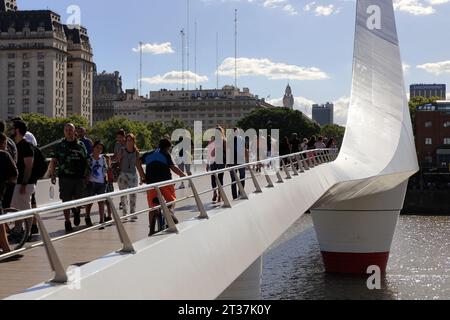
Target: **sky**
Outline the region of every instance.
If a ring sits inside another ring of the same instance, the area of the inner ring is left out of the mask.
[[[219,64],[219,87],[228,84],[234,84],[234,21],[236,8],[238,19],[238,88],[248,87],[254,93],[276,105],[280,105],[287,83],[291,85],[295,99],[296,108],[310,115],[312,103],[324,103],[330,101],[335,103],[335,122],[345,124],[350,93],[355,16],[355,0],[155,0],[17,0],[20,10],[50,9],[61,15],[63,23],[79,22],[88,29],[98,73],[119,71],[123,77],[124,89],[138,87],[139,77],[139,42],[143,42],[143,95],[152,90],[182,88],[182,38],[179,32],[184,28],[185,36],[185,75],[191,89],[195,87],[195,81],[204,88],[216,88],[216,68]],[[406,83],[450,83],[450,42],[447,37],[450,27],[450,0],[394,0]],[[187,1],[190,5],[188,26]],[[216,39],[218,39],[218,56],[216,52]],[[197,27],[197,37],[195,37],[195,23]]]

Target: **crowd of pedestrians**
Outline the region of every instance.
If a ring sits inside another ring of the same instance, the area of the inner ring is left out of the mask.
[[[59,194],[61,202],[68,202],[81,199],[85,197],[102,195],[113,192],[116,183],[120,191],[135,188],[142,184],[151,184],[172,180],[172,172],[180,177],[191,176],[192,153],[184,148],[174,149],[169,136],[163,137],[156,149],[141,155],[134,134],[119,130],[116,134],[116,143],[111,157],[106,155],[105,145],[100,141],[93,142],[88,136],[85,128],[76,128],[74,124],[68,123],[64,127],[64,138],[53,147],[47,173],[53,184],[59,183]],[[0,207],[24,210],[36,207],[35,188],[37,181],[42,178],[41,156],[36,139],[28,130],[27,124],[19,117],[11,122],[10,138],[6,136],[6,123],[0,121]],[[277,141],[270,136],[248,142],[239,134],[240,128],[235,128],[232,144],[228,143],[225,130],[218,125],[207,146],[207,171],[216,171],[261,159],[260,155],[251,153],[253,144],[257,143],[256,150],[267,150],[267,157],[276,156],[272,150]],[[301,139],[298,134],[293,134],[291,138],[285,136],[279,143],[279,155],[283,156],[304,151],[312,151],[307,157],[313,157],[313,150],[337,147],[335,138],[314,137]],[[93,204],[64,211],[65,230],[68,234],[81,224],[81,212],[85,210],[84,218],[86,227],[94,227],[91,215]],[[160,206],[161,196],[169,205],[169,209],[174,212],[176,197],[176,188],[173,184],[160,188],[160,194],[154,189],[147,191],[147,201],[150,209]],[[246,168],[230,169],[231,189],[233,200],[241,198],[237,180],[245,187]],[[121,197],[119,207],[124,216],[132,216],[131,221],[136,220],[136,193]],[[224,171],[210,176],[213,193],[212,203],[224,202],[218,187],[224,185]],[[101,225],[112,220],[111,203],[101,200],[98,204],[99,221]],[[20,235],[21,230],[10,230],[9,239],[4,225],[0,227],[0,247],[3,253],[11,251],[8,244],[16,233]],[[160,210],[150,210],[149,217],[150,236],[156,233],[156,223],[160,228],[165,222]],[[33,223],[32,234],[40,233],[37,226]],[[177,164],[172,157],[173,153],[177,155]],[[178,223],[177,218],[172,214],[173,222]],[[182,144],[184,138],[179,138],[178,145]],[[187,188],[183,182],[179,189]],[[219,137],[222,142],[216,141]]]

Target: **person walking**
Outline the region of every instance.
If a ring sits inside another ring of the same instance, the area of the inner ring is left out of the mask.
[[[32,146],[37,147],[38,145],[37,139],[35,138],[34,134],[27,130],[27,131],[24,136],[24,139],[32,145]],[[17,117],[11,120],[12,124],[13,123],[17,121],[24,121],[22,117]]]
[[[152,184],[164,181],[168,181],[172,180],[171,171],[181,177],[186,177],[185,173],[176,166],[175,165],[170,152],[173,144],[167,139],[162,139],[159,143],[158,149],[152,151],[143,155],[139,161],[141,170],[142,170],[142,165],[146,165],[146,171],[142,181],[148,184]],[[176,201],[175,185],[171,184],[160,188],[161,193],[167,203]],[[156,222],[159,218],[160,212],[153,210],[149,211],[149,237],[156,233]],[[152,189],[147,192],[147,199],[149,207],[151,208],[158,207],[160,204],[156,189]],[[178,221],[174,214],[175,205],[170,205],[169,208],[172,212],[172,218],[177,225]],[[160,229],[164,226],[160,225]]]
[[[3,198],[2,204],[4,209],[10,208],[13,195],[14,194],[15,184],[16,183],[11,180],[9,180],[5,182]],[[17,161],[17,148],[15,142],[11,138],[7,137],[6,140],[6,145],[5,149],[9,154],[13,160],[16,165]],[[1,133],[6,135],[6,124],[3,120],[1,121],[0,122],[0,133]]]
[[[82,198],[86,185],[86,181],[90,175],[87,151],[83,143],[76,138],[75,127],[72,123],[67,123],[64,127],[64,139],[55,146],[51,155],[52,159],[49,166],[49,173],[52,179],[52,183],[56,184],[56,174],[59,179],[59,183],[60,199],[64,202],[68,202]],[[73,232],[70,215],[71,209],[64,210],[65,224],[66,233]],[[80,208],[74,211],[74,226],[80,226]]]
[[[246,149],[245,144],[244,138],[238,133],[240,132],[239,128],[234,128],[235,138],[234,136],[233,147],[234,152],[233,153],[234,157],[232,166],[236,166],[241,165],[247,162],[248,154],[248,149]],[[241,195],[238,191],[237,180],[238,178],[241,182],[243,187],[245,188],[246,168],[238,168],[240,169],[230,171],[231,181],[232,179],[232,185],[231,185],[233,200],[237,200]]]
[[[180,137],[178,144],[174,149],[175,154],[178,154],[179,159],[180,163],[178,166],[181,171],[185,173],[189,176],[192,176],[191,168],[192,160],[192,156],[190,150],[186,149],[183,149],[181,146],[183,142],[183,137]],[[178,189],[185,189],[185,185],[183,181]]]
[[[16,121],[13,125],[14,139],[17,149],[17,164],[18,174],[17,183],[15,186],[11,203],[11,207],[20,211],[28,210],[32,208],[31,197],[35,190],[35,185],[38,179],[33,175],[34,153],[33,146],[23,138],[27,131],[27,126],[25,122],[21,121]],[[23,231],[20,224],[17,222],[15,227],[11,232],[11,238],[14,240],[23,238]]]
[[[0,215],[3,214],[3,207],[2,202],[4,198],[5,189],[8,183],[14,183],[18,176],[17,168],[15,162],[7,150],[7,136],[2,132],[0,132],[0,192]],[[5,254],[11,252],[7,236],[5,225],[0,225],[0,248],[1,250],[0,255]]]
[[[317,142],[315,144],[315,149],[325,149],[326,147],[326,145],[323,140],[324,140],[322,136],[319,136]]]
[[[107,161],[103,155],[105,147],[99,140],[93,146],[93,153],[89,159],[90,174],[89,181],[87,187],[89,197],[105,194],[107,184],[106,180],[108,169]],[[105,217],[105,205],[103,201],[98,202],[100,220],[100,224],[107,222],[112,220],[111,215],[109,217]],[[89,227],[93,226],[91,218],[91,210],[94,204],[89,204],[86,208],[86,225]],[[104,227],[99,228],[104,230]]]
[[[215,136],[211,137],[210,143],[208,145],[208,160],[207,171],[215,171],[224,169],[226,165],[226,140],[225,133],[222,127],[217,126],[216,130],[219,134],[220,138],[222,142],[216,140]],[[217,181],[214,175],[211,175],[211,183],[213,191],[213,196],[212,203],[222,203],[222,196],[218,190],[218,186]],[[223,186],[224,184],[224,173],[219,173],[217,174],[219,182]],[[222,157],[219,156],[222,152]],[[222,150],[218,150],[219,147]]]
[[[128,134],[126,137],[126,143],[125,148],[121,150],[118,159],[120,166],[120,174],[118,180],[118,185],[120,190],[124,190],[137,187],[140,181],[144,181],[144,173],[140,161],[140,155],[138,147],[136,145],[136,137],[132,134]],[[130,194],[128,204],[128,196],[121,196],[121,206],[123,211],[123,215],[126,216],[130,213],[132,214],[136,212],[136,194]],[[139,181],[137,170],[142,177]],[[137,220],[137,217],[132,217],[132,220]],[[128,205],[130,209],[128,212]]]
[[[84,145],[89,156],[92,154],[93,150],[93,144],[92,140],[87,137],[87,132],[85,128],[81,127],[80,127],[76,129],[78,140],[81,141]]]

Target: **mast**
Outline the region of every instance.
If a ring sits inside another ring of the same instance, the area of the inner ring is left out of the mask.
[[[235,10],[235,46],[235,87],[237,90],[237,48],[238,30],[238,21],[237,14],[238,10],[236,8]]]
[[[142,95],[142,86],[143,68],[143,43],[141,40],[139,43],[140,61],[139,78],[139,94]]]
[[[180,32],[182,49],[181,58],[182,76],[182,90],[186,89],[185,88],[185,32],[183,28]]]

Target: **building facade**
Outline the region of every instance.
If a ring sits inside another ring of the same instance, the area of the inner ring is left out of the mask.
[[[17,5],[16,0],[0,0],[0,12],[12,11],[16,11],[17,9]]]
[[[67,71],[67,115],[78,114],[88,119],[92,125],[93,95],[93,77],[94,73],[93,54],[86,28],[80,27],[70,27],[66,25],[64,27],[67,39],[68,48]]]
[[[124,100],[124,93],[122,87],[122,78],[117,70],[113,73],[107,73],[104,71],[99,74],[94,73],[93,97],[94,101],[93,110],[93,121],[94,123],[107,120],[114,116],[114,102]]]
[[[428,98],[438,97],[439,99],[444,100],[446,99],[446,85],[444,84],[414,84],[410,86],[410,98],[413,98],[419,96],[423,97]]]
[[[11,118],[22,113],[38,113],[54,118],[64,117],[72,113],[81,114],[91,121],[92,115],[92,53],[87,35],[86,29],[80,27],[71,29],[63,24],[59,15],[51,11],[46,10],[28,11],[17,11],[1,7],[0,14],[0,117],[4,119]],[[69,72],[68,67],[73,67],[86,64],[85,73]],[[6,1],[11,6],[15,8],[15,1]],[[76,34],[80,35],[77,39]]]
[[[330,103],[326,103],[325,105],[321,105],[315,104],[312,107],[312,113],[313,121],[315,121],[322,126],[334,124],[334,104]]]
[[[419,162],[423,168],[449,168],[450,162],[450,101],[444,101],[437,101],[436,105],[426,105],[418,108],[415,118],[416,146],[418,154]]]
[[[145,99],[136,95],[127,94],[127,98],[123,101],[114,102],[114,107],[115,115],[125,117],[133,120],[149,122],[159,121],[165,123],[169,123],[174,119],[181,119],[193,128],[195,121],[202,121],[204,128],[214,127],[215,125],[219,124],[226,128],[233,128],[243,118],[248,115],[254,110],[260,108],[273,108],[273,106],[265,102],[265,100],[251,94],[249,89],[240,90],[230,86],[226,86],[219,90],[214,89],[208,90],[203,89],[186,91],[187,90],[175,91],[163,90],[150,93],[150,99]]]

